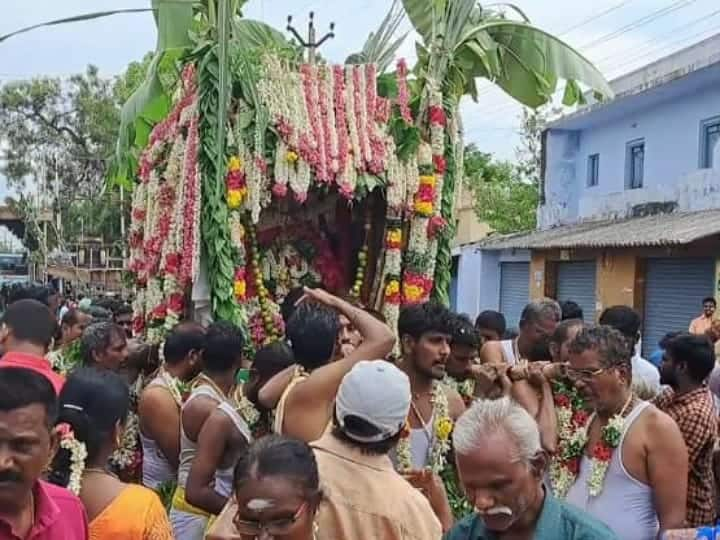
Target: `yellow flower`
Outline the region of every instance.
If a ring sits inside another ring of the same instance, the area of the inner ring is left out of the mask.
[[[419,179],[421,185],[425,185],[433,187],[435,187],[436,183],[436,177],[433,175],[422,175]]]
[[[299,158],[298,154],[296,152],[292,151],[288,151],[286,155],[286,160],[288,163],[293,164],[297,162]]]
[[[419,301],[422,297],[424,293],[423,288],[416,285],[404,285],[404,295],[406,299],[412,302]]]
[[[385,290],[385,295],[388,296],[392,296],[400,292],[400,285],[398,281],[399,280],[392,280],[387,283]]]
[[[243,298],[245,296],[246,292],[246,284],[245,280],[237,280],[234,284],[234,292],[235,296],[239,298]]]
[[[235,172],[235,171],[239,171],[242,169],[243,163],[241,159],[237,156],[232,156],[229,160],[228,166],[229,170]]]
[[[440,418],[436,423],[435,429],[437,437],[441,440],[447,440],[452,432],[453,428],[453,422],[449,418],[445,417],[446,418]]]
[[[414,205],[414,209],[416,213],[422,216],[428,217],[432,215],[433,211],[433,206],[432,202],[420,201],[416,201]]]
[[[401,229],[390,229],[387,233],[387,240],[386,238],[388,244],[400,244],[402,240],[402,233]]]
[[[235,209],[240,207],[243,201],[245,195],[246,189],[239,190],[235,189],[230,189],[232,190],[228,190],[227,197],[227,204],[231,209]]]

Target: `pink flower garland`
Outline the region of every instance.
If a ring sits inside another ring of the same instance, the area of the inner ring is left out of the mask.
[[[338,169],[340,177],[337,179],[338,184],[345,184],[346,179],[342,176],[345,173],[349,156],[348,128],[346,119],[345,98],[346,100],[345,77],[343,66],[335,65],[333,69],[335,117],[336,129],[338,140]]]
[[[398,96],[396,102],[399,107],[401,116],[407,124],[412,124],[413,122],[411,110],[409,106],[409,93],[407,81],[408,70],[406,62],[404,59],[400,59],[397,64],[396,79],[397,77]]]
[[[185,175],[186,189],[183,230],[182,261],[180,272],[180,283],[183,287],[191,284],[196,275],[199,262],[199,231],[200,189],[197,158],[199,133],[198,126],[198,118],[196,114],[192,119],[188,131],[188,136],[184,167]]]

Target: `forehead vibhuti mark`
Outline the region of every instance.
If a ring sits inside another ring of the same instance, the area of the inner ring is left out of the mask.
[[[273,508],[276,506],[276,502],[271,499],[256,498],[249,500],[246,504],[246,508],[252,511],[259,512]]]

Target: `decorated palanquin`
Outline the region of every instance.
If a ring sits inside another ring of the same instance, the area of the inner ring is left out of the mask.
[[[169,114],[153,128],[139,162],[139,180],[133,194],[130,268],[137,282],[134,329],[155,341],[192,311],[190,291],[199,280],[207,280],[214,317],[231,319],[244,326],[256,347],[284,335],[279,305],[291,289],[300,285],[321,286],[381,311],[394,327],[401,304],[423,302],[433,295],[436,276],[450,269],[436,267],[438,243],[449,233],[455,174],[446,161],[459,130],[443,109],[441,93],[432,91],[412,100],[405,62],[399,61],[394,73],[379,75],[374,65],[335,65],[298,63],[279,52],[234,59],[224,143],[217,147],[218,134],[212,128],[211,109],[203,104],[205,78],[202,66],[186,63]],[[203,153],[224,152],[224,183],[203,173],[212,168],[203,162]],[[453,185],[444,185],[449,174]]]

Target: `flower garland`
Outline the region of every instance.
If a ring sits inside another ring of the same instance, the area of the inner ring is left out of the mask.
[[[451,444],[450,438],[454,425],[449,415],[449,409],[447,397],[443,388],[442,384],[436,382],[433,386],[430,402],[433,410],[432,437],[426,468],[437,474],[441,473],[446,466]],[[398,471],[402,473],[413,470],[409,431],[406,431],[398,443],[396,451]]]
[[[149,137],[149,145],[139,159],[139,182],[132,196],[129,269],[135,273],[138,292],[135,302],[133,327],[136,334],[147,331],[149,342],[156,343],[182,318],[185,306],[185,292],[197,276],[200,256],[199,242],[200,182],[197,159],[199,135],[198,126],[196,73],[193,65],[187,65],[183,71],[176,103],[167,118],[155,126]]]
[[[588,431],[597,414],[589,416],[585,409],[585,403],[575,388],[565,382],[555,382],[553,386],[559,437],[559,447],[550,464],[549,476],[554,493],[559,498],[564,499],[575,482],[579,473],[580,464],[588,441]],[[610,418],[607,424],[602,428],[600,441],[592,447],[590,461],[591,470],[587,482],[589,496],[596,497],[601,493],[614,450],[618,447],[624,430],[625,414],[633,399],[632,393],[628,400],[619,413]]]
[[[190,388],[190,384],[186,383],[170,374],[164,367],[160,367],[157,377],[161,380],[165,387],[171,395],[176,404],[180,407],[182,406],[189,394]]]
[[[140,438],[139,417],[136,411],[140,392],[143,386],[143,378],[141,374],[137,379],[135,383],[130,389],[130,408],[119,447],[111,454],[109,461],[110,467],[125,479],[134,479],[139,478],[141,471],[142,456],[140,442]]]
[[[466,406],[470,406],[475,398],[475,391],[476,381],[471,378],[461,381],[455,379],[448,375],[443,378],[443,384],[457,391],[463,400]]]
[[[397,63],[396,74],[396,79],[398,91],[396,102],[399,108],[402,119],[408,124],[413,124],[412,114],[409,105],[409,93],[407,81],[408,69],[405,59],[400,58]]]
[[[59,446],[69,452],[70,456],[70,474],[67,489],[77,496],[81,492],[83,474],[85,467],[85,461],[88,455],[85,443],[76,439],[73,431],[69,424],[62,424],[59,426],[60,441]]]

